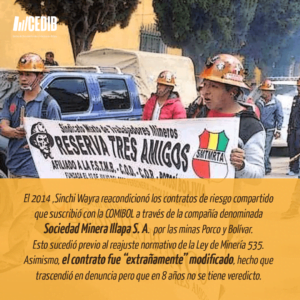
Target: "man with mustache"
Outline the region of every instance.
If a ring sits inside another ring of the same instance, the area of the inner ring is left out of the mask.
[[[142,118],[144,120],[152,120],[175,119],[181,119],[186,118],[186,112],[181,102],[179,94],[173,90],[175,86],[175,76],[169,71],[164,71],[159,74],[157,81],[157,90],[155,94],[152,94],[150,98],[145,105]]]

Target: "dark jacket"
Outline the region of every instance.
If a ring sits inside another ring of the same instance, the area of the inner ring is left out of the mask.
[[[205,105],[201,104],[199,106],[198,101],[200,96],[199,96],[191,103],[189,105],[186,111],[187,115],[187,118],[201,118],[206,116],[207,109]]]
[[[300,98],[298,95],[293,98],[293,99],[290,116],[289,118],[288,129],[291,130],[295,130],[300,129]]]

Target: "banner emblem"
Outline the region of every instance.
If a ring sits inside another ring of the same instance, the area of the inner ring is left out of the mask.
[[[225,153],[229,140],[224,131],[216,133],[209,131],[205,129],[202,134],[199,135],[199,147],[196,153],[194,154],[192,162],[193,169],[196,175],[201,178],[226,178],[228,174],[228,164],[226,158]]]
[[[51,147],[53,147],[54,143],[54,141],[52,137],[47,131],[44,126],[41,122],[40,122],[33,124],[33,125],[31,129],[31,135],[29,139],[30,143],[30,144],[36,148],[38,148],[46,160],[49,156],[52,160],[53,158],[51,155]]]

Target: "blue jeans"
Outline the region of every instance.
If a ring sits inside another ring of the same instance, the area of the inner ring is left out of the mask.
[[[271,147],[274,135],[275,130],[266,130],[266,134],[265,149],[265,155],[264,159],[265,165],[265,172],[271,172],[272,168],[271,167],[271,163],[269,157],[271,149]]]

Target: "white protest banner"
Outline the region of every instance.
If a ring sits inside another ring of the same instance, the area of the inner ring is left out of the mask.
[[[25,118],[25,128],[30,149],[40,178],[234,178],[234,169],[230,162],[230,150],[238,146],[239,118],[214,118],[156,121],[121,121],[117,120],[109,121],[77,122],[60,121],[32,118]]]

